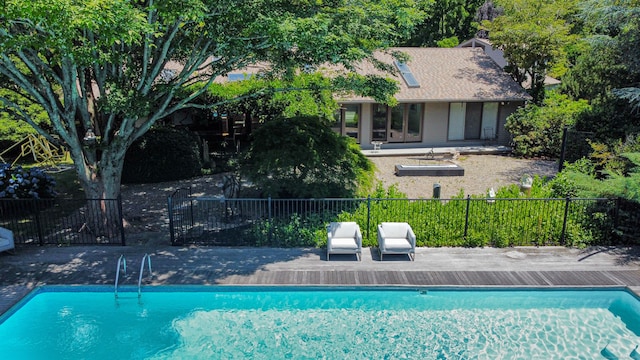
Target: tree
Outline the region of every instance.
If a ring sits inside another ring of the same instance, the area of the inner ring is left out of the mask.
[[[588,0],[581,3],[579,12],[576,17],[581,21],[582,39],[572,66],[563,80],[563,89],[572,96],[593,100],[609,97],[619,89],[633,87],[640,81],[640,62],[638,61],[640,40],[637,20],[640,15],[640,8],[637,1],[596,1]]]
[[[197,101],[216,77],[255,62],[268,62],[271,67],[268,75],[287,78],[303,66],[316,66],[326,63],[339,65],[352,73],[357,62],[370,58],[375,50],[388,47],[407,35],[421,15],[412,1],[386,0],[332,0],[326,1],[232,0],[133,1],[129,0],[6,0],[0,26],[0,84],[14,95],[42,106],[48,114],[53,131],[49,132],[36,123],[20,103],[7,96],[0,97],[4,110],[32,126],[51,141],[64,144],[69,150],[87,198],[116,198],[119,194],[122,167],[126,150],[157,121],[183,109],[211,106]],[[370,78],[369,85],[375,87],[382,77]],[[205,85],[195,87],[199,81]]]
[[[438,45],[438,41],[449,39],[456,37],[463,40],[469,39],[475,35],[478,25],[475,18],[477,10],[484,2],[484,0],[448,0],[426,1],[422,0],[422,5],[426,13],[426,17],[422,23],[417,26],[410,39],[404,43],[408,46],[425,46],[430,47]]]
[[[500,7],[495,5],[492,0],[488,0],[477,9],[476,17],[476,21],[480,24],[485,21],[491,21],[497,17],[503,15],[504,9]],[[488,31],[484,29],[481,29],[476,33],[476,37],[486,39],[488,39]]]
[[[639,28],[640,4],[637,0],[619,1],[615,0],[597,1],[582,1],[577,16],[581,23],[582,38],[571,67],[563,79],[563,91],[575,97],[590,100],[593,109],[579,118],[576,127],[580,130],[593,132],[592,140],[607,143],[615,142],[640,131],[640,89],[640,32]]]
[[[564,60],[565,47],[573,41],[570,35],[571,25],[567,20],[576,11],[575,0],[556,0],[550,1],[534,0],[518,0],[514,1],[500,1],[499,5],[504,8],[504,15],[498,17],[491,21],[486,21],[482,24],[489,32],[489,36],[494,45],[502,50],[509,65],[505,68],[518,83],[523,84],[528,80],[530,84],[528,91],[537,104],[541,104],[544,98],[544,81],[548,72]]]
[[[252,134],[254,139],[243,163],[243,174],[259,187],[265,196],[288,198],[296,198],[355,197],[361,184],[370,185],[367,178],[373,174],[373,165],[358,149],[357,145],[352,139],[335,133],[328,125],[328,120],[315,116],[300,116],[288,118],[281,117],[267,122]]]

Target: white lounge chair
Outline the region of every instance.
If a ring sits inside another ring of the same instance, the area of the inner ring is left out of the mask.
[[[378,246],[380,255],[380,259],[382,262],[384,254],[406,254],[410,257],[411,261],[415,261],[415,254],[416,238],[413,231],[408,223],[398,222],[384,222],[378,225]]]
[[[327,227],[327,261],[329,261],[330,254],[355,254],[359,262],[361,260],[362,242],[362,237],[360,229],[357,223],[353,222],[332,222]]]
[[[4,228],[0,227],[0,252],[6,251],[13,250],[15,249],[15,245],[14,240],[13,233],[11,230]]]

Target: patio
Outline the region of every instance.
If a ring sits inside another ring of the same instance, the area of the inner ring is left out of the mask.
[[[353,255],[334,255],[326,262],[324,249],[235,248],[227,247],[173,247],[166,245],[166,240],[149,240],[127,246],[45,247],[19,247],[14,255],[0,253],[0,313],[4,312],[36,286],[48,284],[67,284],[71,285],[98,284],[113,286],[118,257],[123,254],[127,260],[128,270],[126,277],[122,278],[120,285],[136,286],[142,257],[147,253],[151,256],[153,277],[144,276],[143,282],[146,286],[159,285],[274,285],[421,286],[576,287],[628,287],[640,296],[640,248],[591,248],[583,250],[560,247],[468,248],[417,248],[415,263],[403,255],[387,255],[383,262],[379,261],[376,249],[363,248],[362,261],[357,261]]]

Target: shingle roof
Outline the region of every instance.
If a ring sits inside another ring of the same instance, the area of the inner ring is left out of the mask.
[[[499,101],[520,101],[532,99],[524,89],[518,84],[493,61],[481,48],[407,48],[393,48],[392,51],[401,51],[409,55],[410,59],[407,63],[413,74],[420,84],[420,88],[409,88],[399,75],[390,75],[399,81],[400,91],[394,96],[398,101],[405,102]],[[369,63],[363,63],[357,71],[362,74],[383,74]],[[392,65],[393,59],[390,55],[380,53],[375,57]],[[345,101],[372,101],[374,100],[358,97],[346,97]]]

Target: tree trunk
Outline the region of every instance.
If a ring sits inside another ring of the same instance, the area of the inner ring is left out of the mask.
[[[111,144],[102,149],[98,157],[95,145],[85,145],[75,144],[70,151],[78,177],[85,193],[87,204],[83,209],[85,222],[80,229],[98,237],[106,237],[111,239],[119,236],[121,228],[126,224],[120,215],[120,184],[125,150],[117,148]]]

